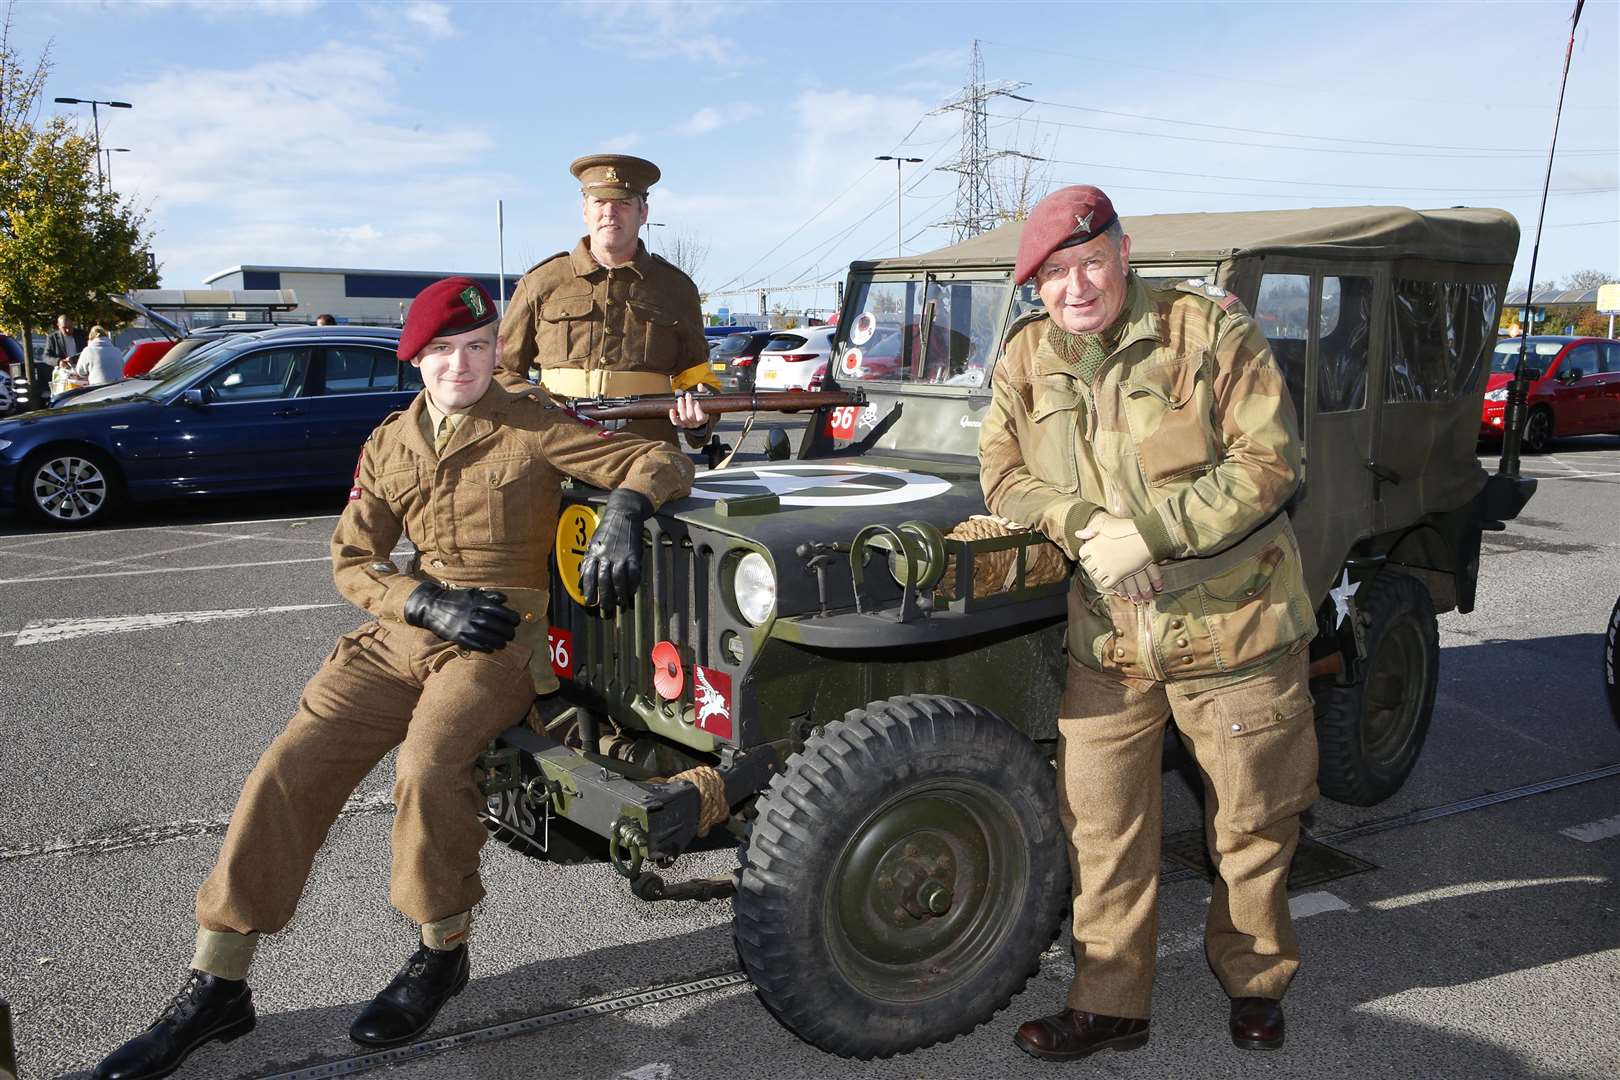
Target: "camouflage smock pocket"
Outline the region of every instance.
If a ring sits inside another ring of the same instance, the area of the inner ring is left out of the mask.
[[[1196,584],[1195,588],[1217,671],[1239,671],[1282,653],[1315,635],[1315,620],[1306,593],[1297,546],[1290,529],[1254,556],[1231,570]]]
[[[1078,463],[1079,445],[1084,436],[1086,397],[1068,378],[1033,382],[1030,414],[1032,441],[1025,449],[1025,461],[1032,473],[1059,493],[1072,494],[1078,490],[1080,481]]]
[[[1123,407],[1145,479],[1152,484],[1161,484],[1183,477],[1202,474],[1219,461],[1221,450],[1211,418],[1213,397],[1205,350],[1163,359],[1150,359],[1135,369],[1120,385]]]

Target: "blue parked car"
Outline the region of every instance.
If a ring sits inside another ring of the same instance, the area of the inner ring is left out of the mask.
[[[408,405],[421,386],[418,370],[394,356],[400,331],[393,328],[298,326],[240,335],[188,357],[156,377],[131,379],[92,389],[61,406],[0,421],[0,509],[9,507],[56,526],[82,526],[105,519],[123,501],[349,486],[363,441],[385,416]]]

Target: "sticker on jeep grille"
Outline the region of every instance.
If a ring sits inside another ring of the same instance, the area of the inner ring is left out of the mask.
[[[693,684],[695,712],[695,726],[720,738],[729,739],[733,737],[731,678],[725,672],[701,666],[694,666]]]

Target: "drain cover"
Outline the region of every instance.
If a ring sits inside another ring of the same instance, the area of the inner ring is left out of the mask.
[[[1294,891],[1377,868],[1376,865],[1308,837],[1301,836],[1288,877],[1288,890]],[[1214,868],[1208,857],[1203,829],[1195,828],[1164,835],[1162,847],[1163,856],[1173,864],[1190,869],[1208,879],[1214,878]]]

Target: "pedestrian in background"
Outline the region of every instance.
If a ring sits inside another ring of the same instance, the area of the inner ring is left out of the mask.
[[[57,372],[63,361],[75,361],[88,342],[85,332],[77,327],[70,316],[63,314],[57,317],[57,329],[48,334],[44,355],[44,363],[36,365],[32,376],[36,386],[38,399],[44,400],[48,379],[53,393],[58,380]]]
[[[107,331],[98,325],[91,328],[87,344],[80,353],[73,370],[90,386],[98,386],[121,380],[126,357],[124,352],[115,345]]]

